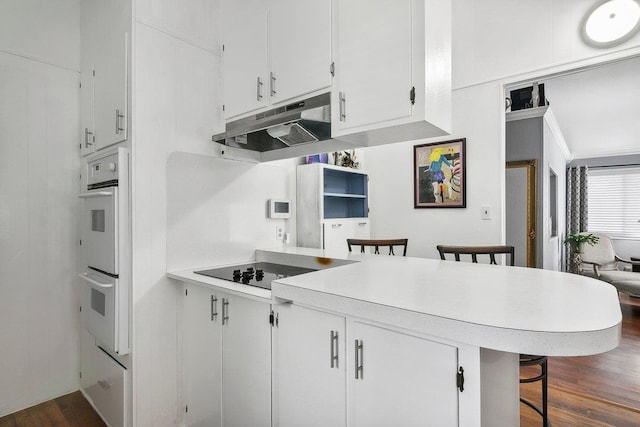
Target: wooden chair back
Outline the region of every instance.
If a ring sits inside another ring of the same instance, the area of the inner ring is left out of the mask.
[[[408,239],[380,239],[376,240],[368,239],[347,239],[347,243],[349,251],[352,252],[352,246],[360,246],[361,250],[360,251],[361,253],[365,253],[365,247],[374,247],[374,254],[379,254],[379,247],[389,247],[389,255],[395,255],[394,250],[394,246],[403,246],[403,251],[402,256],[406,256],[408,241]]]
[[[497,265],[496,256],[502,254],[509,255],[509,265],[514,266],[514,247],[508,245],[486,246],[454,246],[438,245],[437,249],[442,260],[446,260],[445,254],[450,254],[454,255],[455,261],[460,261],[460,255],[471,255],[471,259],[473,263],[478,263],[478,255],[488,255],[490,260],[490,264]]]

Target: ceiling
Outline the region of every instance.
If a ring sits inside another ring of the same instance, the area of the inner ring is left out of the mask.
[[[588,158],[640,153],[640,56],[574,73],[542,80],[545,85],[545,95],[562,132],[574,159]]]

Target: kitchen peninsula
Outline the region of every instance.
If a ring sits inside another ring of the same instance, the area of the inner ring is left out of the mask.
[[[543,270],[404,257],[374,256],[300,248],[282,248],[256,251],[256,260],[320,269],[315,272],[276,280],[271,283],[271,301],[266,290],[261,290],[264,304],[271,303],[273,324],[271,328],[272,418],[276,426],[313,425],[423,425],[425,419],[434,421],[433,425],[486,426],[511,426],[519,424],[518,353],[558,356],[588,355],[609,351],[617,346],[620,338],[621,316],[616,290],[605,282],[570,274]],[[169,274],[171,278],[215,289],[230,289],[235,294],[242,285],[181,272]]]

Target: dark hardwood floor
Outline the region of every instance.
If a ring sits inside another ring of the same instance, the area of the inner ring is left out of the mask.
[[[77,391],[6,416],[0,418],[0,427],[105,427],[106,425],[80,392]]]
[[[623,314],[622,339],[619,347],[607,353],[592,356],[572,357],[551,357],[548,364],[549,388],[548,404],[550,417],[553,427],[573,426],[588,427],[614,426],[619,427],[640,427],[640,299],[620,295],[621,309]],[[521,404],[521,427],[541,427],[541,418],[532,410]],[[521,396],[540,404],[540,383],[521,384]],[[575,303],[579,303],[579,296]]]
[[[550,417],[553,427],[640,427],[640,300],[621,295],[620,299],[623,316],[622,339],[619,347],[607,353],[592,356],[574,357],[553,357],[549,359],[549,394],[548,401]],[[49,426],[72,427],[101,427],[106,426],[80,392],[75,392],[7,416],[0,418],[0,427],[32,427]],[[520,405],[521,415],[521,427],[541,427],[541,419],[537,414],[524,405]],[[521,385],[521,395],[538,405],[540,400],[539,383]]]

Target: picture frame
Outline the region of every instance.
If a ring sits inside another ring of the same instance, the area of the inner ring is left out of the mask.
[[[466,208],[466,202],[466,138],[417,145],[414,146],[414,208]]]

